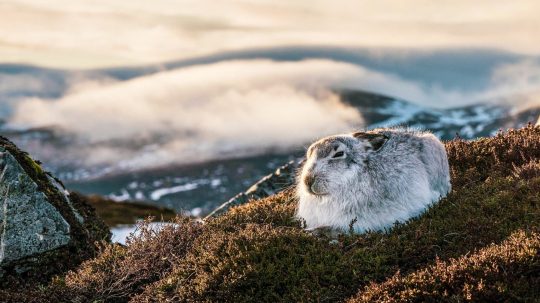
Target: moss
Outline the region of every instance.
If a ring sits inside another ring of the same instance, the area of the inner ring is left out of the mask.
[[[45,173],[41,167],[39,162],[33,160],[29,155],[25,154],[24,155],[24,163],[27,163],[29,168],[33,170],[34,174],[34,175],[38,176],[40,175],[44,175]]]

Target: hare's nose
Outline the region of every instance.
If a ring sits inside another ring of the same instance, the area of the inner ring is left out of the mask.
[[[313,193],[313,185],[315,184],[316,178],[313,174],[309,174],[304,177],[304,182],[308,190]]]
[[[305,176],[304,181],[306,185],[306,186],[311,187],[315,181],[315,177],[311,174],[309,174]]]

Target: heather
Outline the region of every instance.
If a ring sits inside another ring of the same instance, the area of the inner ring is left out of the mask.
[[[100,254],[64,275],[60,275],[36,292],[54,301],[96,302],[405,302],[456,302],[511,301],[534,302],[538,296],[540,212],[540,128],[528,126],[521,129],[508,131],[489,138],[467,141],[458,138],[445,143],[450,163],[453,189],[451,193],[420,216],[402,224],[397,224],[386,232],[372,232],[360,235],[343,234],[335,242],[323,236],[315,236],[302,229],[302,223],[293,219],[295,206],[294,187],[269,197],[235,207],[226,213],[201,224],[180,216],[161,232],[153,231],[143,223],[140,228],[146,231],[131,239],[126,246],[103,243]]]

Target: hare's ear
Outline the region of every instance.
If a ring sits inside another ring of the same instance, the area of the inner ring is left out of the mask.
[[[357,132],[352,134],[352,136],[358,139],[364,140],[369,142],[372,147],[374,151],[378,151],[386,142],[389,138],[386,135],[382,134],[375,133],[361,132]]]

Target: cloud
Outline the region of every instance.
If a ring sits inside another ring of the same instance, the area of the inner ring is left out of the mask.
[[[36,149],[33,153],[43,160],[54,163],[58,154],[64,154],[62,161],[76,163],[83,161],[86,166],[114,166],[119,169],[139,169],[177,163],[181,164],[257,154],[270,149],[288,150],[324,135],[346,131],[363,126],[361,113],[342,102],[335,91],[341,89],[354,89],[384,94],[429,107],[453,107],[470,105],[482,102],[502,102],[519,110],[540,105],[540,100],[535,98],[540,90],[540,62],[527,60],[495,67],[487,86],[473,90],[462,90],[434,85],[418,80],[404,79],[394,74],[375,71],[357,65],[327,60],[307,60],[295,62],[279,62],[261,59],[228,61],[161,72],[124,81],[106,78],[90,80],[84,77],[78,82],[72,82],[64,95],[57,98],[30,98],[19,100],[9,121],[10,127],[56,127],[75,139],[74,143],[63,147],[65,152],[51,152],[50,148]]]
[[[0,70],[0,120],[4,120],[11,114],[12,108],[19,100],[26,98],[29,96],[38,96],[45,97],[58,96],[58,93],[64,89],[64,81],[53,75],[45,75],[37,73],[28,73],[24,72],[16,73],[3,73]]]
[[[170,163],[188,163],[218,158],[225,158],[256,153],[269,148],[290,148],[311,140],[321,135],[343,131],[362,125],[361,115],[353,108],[344,105],[330,89],[332,85],[358,73],[358,69],[352,65],[322,60],[311,60],[294,63],[280,63],[264,60],[250,61],[233,61],[169,71],[122,82],[105,82],[100,85],[79,85],[77,89],[58,99],[31,98],[20,102],[10,120],[10,125],[18,127],[33,127],[54,126],[77,137],[77,158],[86,159],[87,165],[117,164],[125,168],[158,166]]]
[[[0,56],[2,62],[32,63],[45,66],[88,68],[153,63],[188,58],[231,50],[296,45],[316,45],[362,47],[394,47],[419,49],[436,48],[494,48],[529,54],[540,54],[540,46],[533,38],[539,35],[540,19],[536,17],[540,7],[539,1],[529,0],[511,2],[486,0],[472,2],[464,0],[442,1],[416,0],[397,3],[389,0],[365,2],[346,0],[337,5],[332,1],[217,1],[204,0],[190,1],[98,0],[94,1],[72,0],[45,1],[41,0],[7,0],[0,2]]]
[[[498,67],[494,72],[491,81],[494,88],[487,93],[486,99],[490,98],[494,99],[498,97],[504,102],[511,102],[519,109],[540,106],[540,99],[537,97],[540,96],[540,61],[536,60],[523,60],[513,64],[505,64]]]
[[[525,59],[509,63],[500,64],[492,67],[485,85],[473,88],[459,89],[448,85],[430,84],[429,75],[421,79],[410,80],[388,72],[382,72],[359,68],[364,71],[355,77],[350,77],[339,83],[340,86],[364,90],[390,96],[424,106],[436,108],[448,108],[466,106],[482,103],[494,103],[505,104],[511,107],[522,108],[527,104],[534,106],[540,105],[540,100],[536,101],[531,96],[537,95],[540,90],[540,60]]]

